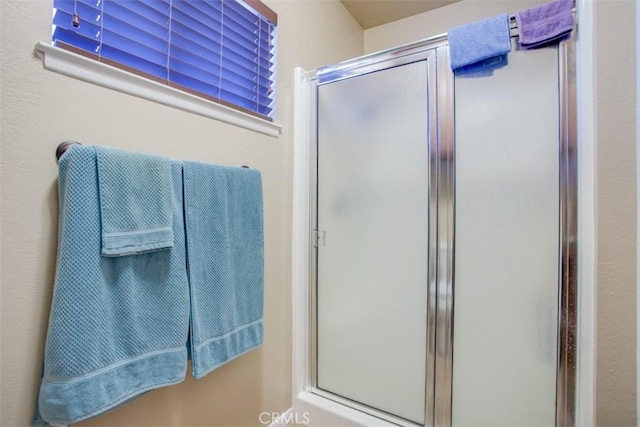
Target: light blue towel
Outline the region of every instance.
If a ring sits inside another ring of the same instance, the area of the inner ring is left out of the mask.
[[[44,371],[39,396],[39,416],[48,423],[69,424],[93,417],[116,407],[152,389],[181,382],[186,375],[187,355],[186,343],[189,325],[189,295],[184,244],[177,243],[170,249],[134,256],[118,257],[101,257],[101,215],[99,201],[96,149],[91,146],[74,146],[63,155],[59,164],[59,227],[57,264],[54,293],[45,348]],[[181,163],[171,163],[172,197],[172,226],[176,242],[184,242]]]
[[[489,77],[493,75],[495,71],[508,65],[508,54],[496,57],[490,58],[479,62],[456,69],[455,72],[456,77],[461,78],[476,78]]]
[[[191,353],[194,378],[201,378],[216,368],[260,345],[263,340],[263,309],[264,265],[262,187],[261,175],[258,170],[190,162],[184,162],[184,191],[189,277],[191,296]]]
[[[477,21],[450,29],[448,35],[451,64],[453,70],[491,58],[504,55],[511,51],[509,15],[505,14],[497,16],[482,20]]]
[[[173,197],[171,160],[167,158],[122,150],[110,147],[96,147],[102,231],[102,256],[120,256],[143,253],[172,247],[174,242],[172,226],[173,218]]]

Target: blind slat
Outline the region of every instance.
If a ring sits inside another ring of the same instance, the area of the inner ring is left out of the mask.
[[[58,28],[62,28],[68,31],[77,33],[79,35],[99,42],[100,26],[95,25],[90,21],[80,20],[80,26],[76,28],[72,26],[72,14],[62,10],[57,10],[53,19],[53,25]]]
[[[109,8],[111,6],[126,9],[136,13],[137,15],[152,18],[159,20],[168,18],[169,11],[171,7],[171,1],[155,0],[146,0],[142,1],[130,0],[116,0],[112,1],[106,0],[105,5],[105,13]]]
[[[104,2],[103,14],[112,16],[134,25],[140,22],[148,21],[164,28],[168,28],[170,5],[159,1],[135,1],[127,0],[123,1],[103,0]],[[159,10],[159,7],[153,7],[165,4],[166,8]]]
[[[233,43],[235,49],[238,49],[240,54],[248,57],[255,56],[255,50],[258,39],[247,32],[242,35],[242,29],[237,27],[237,24],[227,22],[226,20],[223,25],[209,26],[186,14],[178,9],[174,9],[172,16],[172,26],[178,24],[183,28],[194,34],[194,37],[205,37],[212,41],[219,41],[221,35],[227,39],[227,42]]]
[[[76,9],[79,15],[81,22],[87,22],[93,24],[99,23],[100,18],[101,14],[101,10],[97,8],[78,2],[76,8],[74,8],[74,1],[70,0],[56,0],[54,3],[54,7],[56,10],[56,14],[58,11],[62,11],[72,15]]]
[[[171,81],[178,84],[198,91],[204,94],[220,100],[234,104],[249,110],[257,112],[268,117],[272,110],[271,105],[258,105],[252,100],[246,99],[224,90],[220,92],[218,87],[213,85],[202,82],[180,73],[176,71],[172,71],[170,75]]]
[[[79,48],[88,52],[97,54],[101,43],[93,38],[88,38],[77,32],[71,31],[61,27],[56,27],[53,34],[54,38],[54,43],[60,41]]]
[[[72,31],[76,32],[86,37],[100,41],[101,31],[109,32],[116,35],[132,41],[137,49],[142,45],[160,52],[166,52],[168,46],[169,36],[168,29],[164,30],[164,34],[158,31],[151,33],[144,30],[144,28],[132,26],[110,16],[106,16],[101,19],[102,25],[97,25],[93,22],[81,19],[79,28],[72,25],[72,14],[62,10],[58,9],[55,14],[53,20],[54,25]],[[106,43],[103,38],[103,43]]]
[[[53,5],[54,9],[58,9],[63,10],[67,12],[72,13],[77,9],[78,13],[83,13],[83,14],[95,12],[100,15],[101,7],[96,5],[92,2],[88,2],[80,0],[77,1],[73,0],[54,0]]]
[[[54,0],[53,30],[52,37],[54,44],[60,42],[94,54],[98,60],[107,60],[111,64],[119,64],[129,70],[136,70],[144,75],[203,95],[257,114],[269,119],[273,118],[276,49],[275,44],[277,27],[269,20],[239,0]],[[277,17],[265,5],[257,5],[261,10],[276,21]],[[80,17],[80,27],[72,25],[74,12]]]
[[[219,84],[229,92],[244,99],[251,100],[260,104],[269,104],[270,102],[267,93],[261,93],[260,88],[255,85],[247,85],[233,81],[233,76],[231,76],[223,70],[221,77],[219,73],[210,73],[204,70],[197,68],[190,64],[177,60],[172,59],[170,66],[170,72],[176,72],[189,77],[195,81],[204,83],[211,82]]]
[[[122,21],[114,17],[105,15],[103,25],[104,30],[116,34],[137,44],[157,51],[162,52],[166,55],[169,43],[169,29],[153,28],[154,32],[147,31],[149,29],[142,26],[136,26]]]
[[[186,4],[191,7],[200,11],[192,14],[195,16],[199,16],[204,15],[209,16],[217,18],[219,21],[222,15],[221,8],[221,3],[219,0],[211,1],[213,0],[201,1],[173,0],[172,3],[173,7],[179,8]]]
[[[234,50],[235,45],[226,38],[222,37],[222,44],[220,44],[220,39],[214,40],[203,35],[195,32],[191,29],[179,23],[175,23],[172,27],[172,45],[180,46],[187,50],[200,51],[199,55],[203,57],[209,58],[219,64],[220,51],[222,51],[223,59],[245,69],[250,77],[256,74],[259,68],[261,74],[268,75],[271,67],[270,61],[266,58],[260,60],[257,55],[247,55],[241,54],[236,50]]]
[[[210,61],[197,55],[193,50],[186,50],[180,46],[172,45],[170,65],[175,60],[189,64],[203,71],[208,72],[217,77],[219,77],[220,65],[217,57],[215,61]],[[265,76],[260,76],[244,71],[240,73],[231,70],[227,70],[233,77],[229,77],[234,83],[252,87],[257,84],[261,92],[268,93],[268,88],[272,82]]]
[[[156,50],[148,46],[118,34],[105,29],[102,35],[102,46],[100,50],[100,54],[111,59],[115,59],[109,57],[106,48],[109,47],[129,54],[135,57],[136,56],[144,60],[166,68],[168,51],[168,45],[164,51]]]
[[[107,45],[103,45],[101,49],[103,57],[119,63],[131,68],[153,75],[162,79],[166,79],[167,73],[166,68],[166,64],[159,64],[155,62],[149,61],[125,51],[123,51],[115,47]]]

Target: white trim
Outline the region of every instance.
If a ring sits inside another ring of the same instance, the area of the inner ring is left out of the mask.
[[[351,427],[397,427],[397,425],[354,409],[350,407],[309,392],[301,392],[294,397],[293,413],[302,414],[308,419],[307,427],[326,427],[330,426]]]
[[[275,419],[272,422],[269,426],[270,427],[284,427],[288,426],[290,422],[294,422],[298,421],[294,419],[293,410],[292,408],[289,408]]]
[[[640,414],[640,381],[638,381],[638,373],[640,373],[640,309],[640,274],[640,245],[640,55],[636,55],[636,158],[636,166],[637,188],[636,199],[637,197],[637,213],[636,236],[637,240],[636,251],[637,255],[636,268],[637,286],[636,293],[637,297],[636,306],[637,323],[636,328],[637,335],[636,340],[637,375],[636,382],[637,391],[636,396],[637,400],[636,404],[637,414]],[[640,46],[640,3],[636,2],[636,53]],[[637,426],[640,426],[640,417],[637,417]]]
[[[596,274],[595,215],[595,131],[596,103],[594,49],[594,24],[595,6],[593,0],[578,0],[577,8],[578,16],[577,49],[576,55],[577,85],[578,171],[578,296],[577,355],[576,383],[576,415],[575,426],[590,427],[594,426],[595,395],[595,332],[596,304],[595,281]]]
[[[277,138],[283,128],[279,125],[251,115],[168,86],[65,50],[38,41],[35,47],[35,51],[43,60],[43,65],[45,69],[108,88],[182,110],[227,123]]]
[[[309,295],[308,291],[309,269],[309,231],[310,227],[309,196],[310,174],[309,163],[310,149],[309,144],[311,105],[310,85],[304,78],[306,71],[298,66],[294,71],[294,140],[293,189],[292,258],[292,368],[292,391],[294,398],[299,393],[307,389],[309,382],[307,377],[309,372],[309,344],[308,340],[309,320]]]

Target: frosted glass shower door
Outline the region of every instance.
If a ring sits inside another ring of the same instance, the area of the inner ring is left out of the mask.
[[[317,385],[321,390],[420,424],[425,422],[426,329],[427,319],[429,190],[428,108],[429,59],[318,86],[318,177],[317,224],[321,237],[317,253]]]
[[[559,78],[558,48],[554,47],[528,51],[517,50],[514,42],[507,66],[494,72],[492,76],[469,78],[456,74],[455,81],[456,176],[456,211],[454,306],[452,427],[491,426],[554,426],[556,413],[556,371],[558,330],[560,185]]]

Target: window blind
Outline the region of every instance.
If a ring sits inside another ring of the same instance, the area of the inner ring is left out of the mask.
[[[275,98],[275,75],[277,15],[258,0],[146,0],[54,0],[52,35],[54,45],[76,52],[186,91],[273,121]]]

